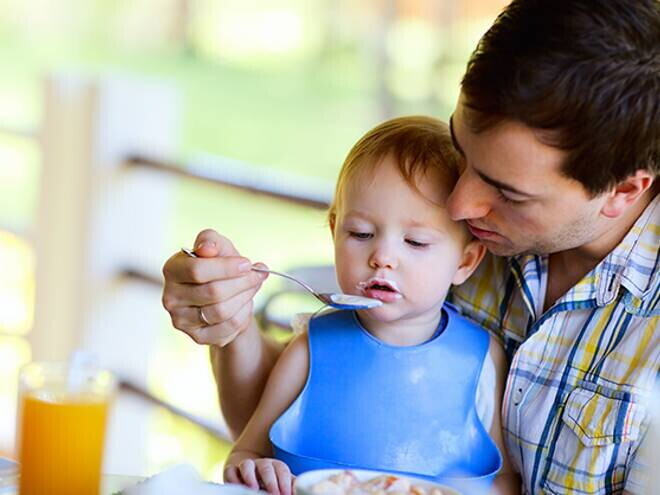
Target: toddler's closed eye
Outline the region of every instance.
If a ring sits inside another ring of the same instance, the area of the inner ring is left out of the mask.
[[[359,239],[367,240],[374,236],[373,235],[373,234],[367,232],[363,232],[349,231],[349,235],[354,238]]]
[[[406,239],[405,242],[411,246],[417,248],[424,248],[429,246],[429,243],[426,243],[418,241],[411,239]]]

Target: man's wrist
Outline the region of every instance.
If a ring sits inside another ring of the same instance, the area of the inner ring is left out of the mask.
[[[254,342],[255,338],[260,338],[259,334],[260,332],[258,327],[254,319],[253,319],[245,329],[238,330],[234,333],[226,337],[221,338],[215,343],[209,345],[213,354],[220,353],[235,352],[237,349]]]

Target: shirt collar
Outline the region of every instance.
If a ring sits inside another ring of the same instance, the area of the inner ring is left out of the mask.
[[[656,292],[660,283],[660,193],[648,205],[621,242],[588,274],[566,294],[566,299],[572,301],[595,300],[596,305],[605,306],[614,300],[618,295],[620,288],[624,287],[633,297],[638,299],[636,306],[640,305],[648,297]],[[509,259],[510,266],[523,290],[523,295],[528,308],[533,315],[539,315],[540,295],[545,292],[545,281],[548,257],[528,254],[513,257]]]
[[[621,242],[595,269],[599,272],[597,301],[599,305],[609,303],[618,293],[620,287],[624,287],[633,297],[643,301],[650,295],[654,293],[660,283],[660,193],[653,198]]]

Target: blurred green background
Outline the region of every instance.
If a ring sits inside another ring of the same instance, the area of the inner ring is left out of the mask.
[[[183,120],[176,158],[182,159],[199,151],[332,182],[350,146],[367,130],[381,120],[397,115],[423,113],[447,119],[453,109],[465,64],[478,39],[506,2],[502,0],[215,0],[5,0],[0,5],[0,129],[38,130],[41,126],[44,80],[50,74],[82,73],[97,77],[119,73],[162,80],[175,85],[183,99]],[[38,140],[0,131],[0,454],[14,455],[16,376],[18,367],[31,359],[29,334],[33,323],[36,257],[31,244],[41,192],[49,185],[40,182],[41,158]],[[151,247],[160,264],[180,245],[190,245],[200,228],[211,227],[230,237],[243,254],[277,268],[330,262],[332,250],[323,212],[190,181],[179,181],[175,190],[175,213],[167,219],[166,245]],[[148,387],[160,396],[202,416],[218,421],[218,410],[205,350],[172,329],[164,313],[161,330],[144,354],[149,366]],[[218,479],[227,446],[181,420],[156,408],[148,410],[145,454],[139,464],[119,467],[127,474],[149,475],[177,462],[189,462],[207,478]]]

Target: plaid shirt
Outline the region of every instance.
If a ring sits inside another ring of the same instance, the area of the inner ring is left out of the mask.
[[[543,313],[543,304],[547,281],[548,256],[523,255],[510,258],[500,258],[488,255],[474,275],[463,285],[453,288],[450,300],[461,307],[464,313],[501,337],[512,360],[503,403],[503,429],[511,460],[522,476],[525,494],[602,494],[619,493],[624,489],[637,493],[643,490],[637,483],[643,474],[635,457],[650,418],[650,411],[647,405],[660,365],[660,196],[656,196],[618,246],[576,285]]]

